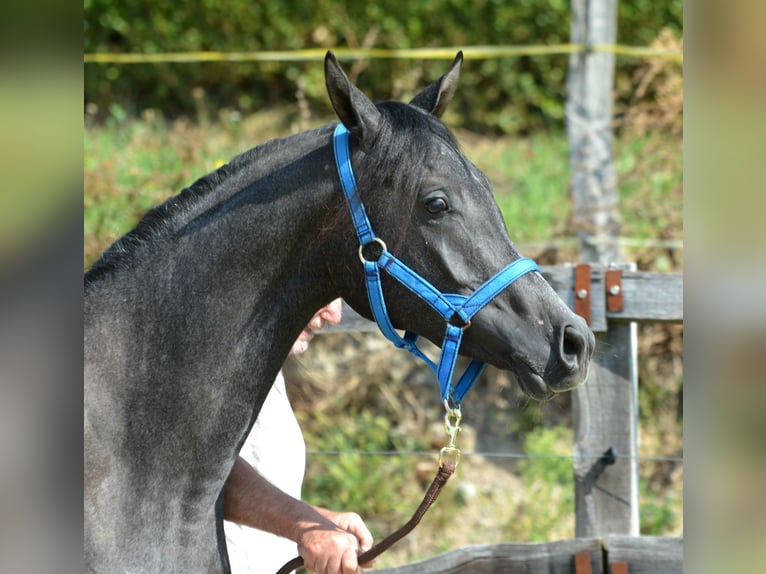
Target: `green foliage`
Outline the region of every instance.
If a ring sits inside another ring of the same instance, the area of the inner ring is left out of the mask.
[[[573,440],[571,429],[563,426],[539,427],[525,434],[525,450],[531,457],[520,462],[518,468],[523,483],[526,502],[520,508],[518,514],[508,523],[509,539],[517,539],[521,536],[530,541],[548,541],[552,539],[570,537],[574,535],[574,494],[571,456]],[[562,524],[567,531],[562,531]]]
[[[507,2],[501,0],[408,2],[400,0],[340,4],[329,0],[237,0],[225,3],[203,0],[192,3],[161,3],[146,1],[84,0],[84,47],[86,52],[147,53],[197,51],[254,51],[344,47],[404,48],[449,46],[559,44],[569,42],[570,4],[565,0]],[[321,65],[317,62],[275,62],[271,63],[223,63],[106,65],[86,64],[85,99],[105,110],[115,101],[134,114],[151,107],[173,115],[194,113],[201,97],[217,108],[226,107],[246,112],[303,98],[327,106]],[[562,122],[567,55],[477,60],[466,64],[461,81],[460,109],[455,112],[461,124],[477,131],[524,132]],[[444,71],[444,61],[374,60],[354,63],[352,74],[376,100],[409,95]],[[670,0],[660,3],[643,0],[618,3],[618,42],[631,45],[646,45],[666,26],[680,36],[682,27],[682,0]],[[628,79],[639,62],[624,59],[618,67],[618,74]]]
[[[563,134],[550,135],[542,133],[504,147],[495,164],[487,166],[490,171],[500,171],[498,178],[489,177],[494,182],[499,183],[502,187],[495,185],[496,198],[503,213],[511,235],[516,243],[542,242],[564,234],[570,211],[569,188],[569,169],[567,141]]]
[[[242,150],[229,137],[221,139],[216,129],[209,131],[183,121],[167,122],[157,114],[147,113],[141,121],[129,118],[120,105],[113,103],[104,125],[89,126],[84,133],[84,175],[85,179],[84,214],[85,263],[87,267],[112,242],[136,225],[145,212],[183,189],[224,161],[228,161]],[[233,132],[226,124],[217,129]]]
[[[676,535],[683,506],[681,493],[681,489],[666,489],[664,493],[653,492],[648,481],[642,479],[639,483],[640,491],[640,501],[639,508],[640,516],[641,534],[652,536]]]
[[[615,147],[615,168],[620,186],[620,201],[626,207],[625,211],[640,214],[640,217],[632,218],[623,233],[628,236],[640,238],[651,238],[656,235],[658,230],[675,231],[681,236],[681,222],[678,216],[683,211],[682,198],[682,188],[683,156],[680,149],[661,151],[657,150],[657,136],[653,135],[639,138],[624,138],[617,141]]]
[[[374,536],[385,534],[386,525],[405,522],[421,494],[421,488],[414,479],[412,460],[408,457],[366,454],[360,451],[390,452],[428,449],[424,439],[400,433],[390,419],[363,410],[358,413],[345,413],[341,416],[324,413],[312,413],[308,422],[305,413],[298,413],[302,426],[311,428],[311,432],[305,433],[308,450],[335,451],[328,454],[309,454],[302,496],[310,502],[332,509],[350,509],[369,519]]]

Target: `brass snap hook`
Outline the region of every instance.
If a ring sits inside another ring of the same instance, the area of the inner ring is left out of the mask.
[[[457,448],[456,443],[457,437],[461,430],[460,423],[462,419],[462,415],[459,405],[453,408],[450,407],[446,399],[444,403],[446,411],[444,421],[446,431],[450,437],[448,445],[440,449],[439,466],[443,466],[447,457],[451,458],[455,468],[458,465],[461,457],[461,451]]]

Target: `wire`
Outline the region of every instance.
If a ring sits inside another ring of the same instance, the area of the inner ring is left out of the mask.
[[[682,250],[684,247],[683,239],[650,239],[627,237],[619,237],[614,240],[619,246],[629,248],[656,248],[674,250]],[[579,247],[581,243],[581,239],[574,237],[563,238],[539,242],[516,243],[517,247],[522,251],[529,250],[540,250],[559,249],[567,247]],[[596,245],[613,240],[611,239],[588,238],[584,241],[591,245]]]
[[[563,455],[539,453],[511,453],[489,452],[468,452],[462,451],[462,456],[480,456],[488,458],[533,459],[599,460],[603,457],[603,453],[590,455]],[[348,450],[307,450],[307,454],[311,455],[326,456],[354,455],[373,456],[438,456],[439,451],[420,451],[416,450],[406,451],[374,451],[350,449]],[[642,462],[683,462],[683,456],[670,457],[666,456],[645,456],[641,455],[635,456],[615,454],[615,459],[632,459]]]

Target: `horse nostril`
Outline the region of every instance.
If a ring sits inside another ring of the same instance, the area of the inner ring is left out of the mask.
[[[562,359],[576,368],[583,358],[586,348],[586,341],[584,336],[574,327],[570,325],[565,327],[563,333],[561,351],[562,349]]]

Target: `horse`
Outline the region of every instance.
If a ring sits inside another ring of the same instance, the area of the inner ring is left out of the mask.
[[[522,257],[511,240],[487,177],[463,155],[454,136],[440,120],[456,89],[463,57],[460,52],[444,74],[407,103],[391,101],[374,104],[348,77],[331,51],[324,59],[326,90],[339,121],[286,138],[270,140],[245,152],[148,212],[134,229],[111,245],[84,275],[84,502],[86,571],[113,574],[155,572],[216,573],[229,571],[222,531],[223,486],[239,450],[291,346],[315,311],[340,295],[362,317],[373,318],[352,220],[342,193],[333,147],[333,132],[340,123],[348,131],[349,157],[371,225],[401,261],[443,291],[468,294],[500,269]],[[546,398],[584,382],[596,341],[584,321],[567,307],[538,272],[533,270],[499,292],[464,327],[460,353],[508,371],[531,398]],[[386,295],[391,324],[440,344],[445,320],[408,287],[385,275],[380,284]]]

